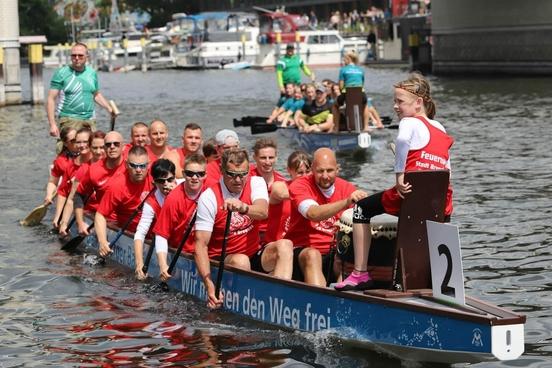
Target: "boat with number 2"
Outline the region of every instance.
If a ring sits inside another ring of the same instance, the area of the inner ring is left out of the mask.
[[[458,235],[456,226],[426,220],[443,221],[444,196],[448,182],[448,172],[422,172],[408,175],[407,179],[416,189],[404,200],[399,219],[388,215],[372,220],[371,225],[375,240],[371,246],[369,269],[380,288],[363,292],[338,292],[331,288],[311,286],[301,282],[283,280],[264,274],[226,266],[222,280],[224,296],[223,309],[250,319],[286,329],[315,333],[325,331],[347,343],[387,353],[405,360],[442,362],[451,363],[517,359],[524,351],[524,316],[464,295],[459,239],[443,237],[449,230]],[[168,283],[170,289],[206,301],[205,289],[192,255],[183,253],[178,260],[172,279]],[[110,259],[133,270],[134,258],[132,234],[126,234],[119,240]],[[345,216],[339,221],[340,229],[336,238],[336,248],[342,255],[344,248],[351,246],[350,219]],[[96,250],[98,246],[96,236],[90,235],[85,240],[86,246]],[[154,256],[150,265],[150,275],[158,275],[159,269]],[[216,279],[218,262],[211,261],[212,280]],[[444,268],[434,263],[435,257],[446,264]],[[110,229],[108,235],[112,238],[118,229]],[[169,259],[175,254],[169,251]]]

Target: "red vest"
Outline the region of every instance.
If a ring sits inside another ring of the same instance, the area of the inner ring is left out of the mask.
[[[117,166],[109,170],[105,165],[106,159],[103,159],[90,165],[87,177],[80,181],[77,191],[85,197],[89,197],[85,208],[95,211],[111,179],[118,176],[122,173],[125,173],[126,169],[125,165],[123,161]]]
[[[416,118],[423,122],[429,131],[430,137],[428,144],[420,149],[408,151],[405,168],[405,172],[436,170],[447,170],[446,164],[449,159],[449,151],[454,142],[453,138],[441,130],[429,123],[425,117],[417,116]],[[387,213],[394,214],[398,214],[402,200],[394,187],[384,191],[382,198],[382,204]],[[446,200],[445,214],[450,215],[453,209],[452,202],[452,188],[449,182]]]
[[[259,230],[263,233],[267,231],[267,227],[269,222],[270,217],[265,220],[260,221],[259,226]],[[262,176],[258,171],[256,166],[254,165],[250,165],[249,176],[258,176],[262,178]],[[273,182],[280,181],[286,181],[286,178],[281,174],[275,170],[273,171],[274,178]],[[267,188],[269,196],[270,196],[272,185],[268,186],[268,182],[267,184]],[[264,244],[270,242],[265,239],[264,239]]]
[[[243,215],[233,211],[227,241],[227,255],[234,254],[244,254],[250,257],[256,253],[260,247],[260,241],[258,225],[258,221],[255,221],[247,215]],[[220,209],[224,202],[221,185],[219,182],[217,185],[212,188],[217,201],[217,212],[215,216],[215,220],[208,248],[208,253],[210,258],[221,256],[222,245],[225,229],[227,215],[227,211],[223,211]],[[252,205],[251,196],[251,177],[248,177],[247,181],[238,200],[248,205]]]

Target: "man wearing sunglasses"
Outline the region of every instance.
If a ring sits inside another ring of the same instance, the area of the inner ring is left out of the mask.
[[[98,207],[95,217],[95,229],[99,245],[99,250],[100,256],[105,257],[111,252],[106,231],[107,220],[116,222],[117,226],[122,227],[150,192],[153,186],[151,178],[148,174],[149,159],[148,154],[145,148],[137,146],[132,148],[129,152],[126,162],[126,174],[118,176],[112,179]],[[134,217],[127,230],[134,232],[138,223],[140,215]]]
[[[84,220],[84,208],[85,208],[95,212],[106,190],[111,179],[125,172],[124,160],[122,155],[123,145],[123,138],[121,134],[113,130],[105,135],[104,140],[105,158],[91,164],[86,174],[79,178],[75,178],[73,185],[77,187],[76,192],[73,196],[69,195],[68,200],[74,200],[75,216],[79,234],[84,235],[88,235],[87,225]]]
[[[239,148],[240,142],[237,134],[235,131],[227,129],[221,129],[215,136],[216,145],[216,149],[220,158],[224,152],[234,148]],[[210,187],[217,184],[217,183],[222,176],[221,165],[221,159],[217,159],[208,163],[206,169],[207,175],[206,182],[206,186]]]
[[[49,126],[49,134],[54,137],[59,137],[59,133],[62,128],[66,126],[70,126],[78,130],[86,126],[95,132],[96,126],[94,110],[94,104],[97,103],[108,111],[108,113],[114,114],[108,102],[99,91],[98,79],[95,70],[91,67],[86,65],[88,54],[88,50],[86,44],[78,43],[71,48],[71,65],[66,65],[56,70],[51,80],[50,87],[48,94],[46,107]],[[55,118],[59,118],[59,128]],[[56,108],[56,100],[58,100],[57,110]],[[62,148],[58,145],[58,151]]]
[[[182,147],[174,149],[167,154],[167,158],[175,163],[177,178],[182,178],[182,171],[185,165],[185,160],[187,156],[198,153],[201,153],[202,143],[203,143],[202,136],[202,129],[197,123],[188,123],[184,128],[182,139]]]
[[[174,163],[167,159],[159,159],[152,164],[151,169],[151,174],[156,189],[153,194],[148,197],[143,207],[142,214],[135,233],[134,238],[135,270],[135,275],[138,280],[144,280],[146,277],[142,270],[143,265],[143,244],[153,222],[158,218],[167,196],[178,184],[175,173],[175,167]]]
[[[283,279],[290,279],[292,275],[292,243],[288,240],[284,239],[269,243],[261,248],[259,233],[259,221],[266,219],[268,211],[268,196],[266,184],[262,178],[249,175],[249,158],[246,150],[240,149],[231,149],[223,153],[221,164],[223,174],[222,178],[216,185],[205,190],[199,198],[195,234],[195,259],[199,273],[205,283],[208,299],[208,308],[218,308],[222,303],[222,299],[215,295],[215,287],[210,277],[210,268],[209,259],[221,256],[221,245],[224,239],[228,211],[232,211],[230,226],[228,230],[226,263],[238,268],[268,273]]]
[[[155,244],[158,262],[160,270],[160,279],[166,282],[169,278],[167,260],[168,247],[177,248],[180,244],[197,208],[197,201],[204,188],[206,160],[203,155],[195,153],[187,156],[183,172],[185,182],[173,190],[167,197],[161,210],[153,231],[155,235]],[[194,234],[191,232],[184,246],[183,251],[187,253],[194,253]]]

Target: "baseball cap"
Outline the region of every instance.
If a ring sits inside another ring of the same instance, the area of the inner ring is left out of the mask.
[[[315,88],[316,91],[325,92],[326,92],[326,88],[320,83],[316,83]]]
[[[288,43],[286,46],[286,50],[289,49],[294,49],[294,45],[292,43]]]
[[[231,138],[235,140],[238,144],[239,143],[239,139],[237,134],[235,131],[228,129],[223,129],[216,133],[215,140],[218,145],[222,145],[226,143],[227,139]]]

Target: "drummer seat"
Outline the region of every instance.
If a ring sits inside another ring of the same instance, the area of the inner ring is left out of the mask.
[[[351,131],[362,131],[364,124],[363,126],[364,113],[363,94],[362,87],[347,87],[346,92],[345,100],[346,106],[346,114],[347,126],[346,130]],[[357,118],[359,126],[357,128]]]

